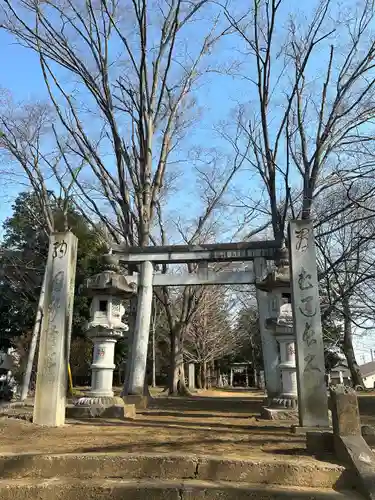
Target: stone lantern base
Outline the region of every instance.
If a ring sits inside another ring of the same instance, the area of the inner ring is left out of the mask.
[[[261,418],[268,420],[286,420],[292,422],[299,422],[298,410],[294,409],[280,408],[273,408],[270,406],[266,407],[262,407],[261,412]]]
[[[122,398],[114,396],[112,397],[105,396],[101,397],[96,397],[89,396],[85,397],[82,397],[75,402],[75,404],[66,408],[66,418],[114,418],[123,420],[126,419],[134,419],[136,415],[135,406],[134,404],[125,404]]]

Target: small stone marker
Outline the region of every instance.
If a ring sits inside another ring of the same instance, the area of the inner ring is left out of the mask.
[[[334,443],[335,452],[338,459],[343,461],[350,465],[355,471],[359,481],[359,485],[366,499],[375,500],[375,456],[373,452],[361,435],[361,430],[360,417],[356,392],[351,388],[339,385],[330,389]]]
[[[53,233],[50,237],[49,251],[47,265],[46,294],[43,309],[43,317],[40,338],[33,423],[55,427],[65,424],[65,410],[67,383],[67,369],[69,357],[71,328],[72,322],[77,251],[77,239],[71,231],[64,233]]]
[[[315,245],[312,222],[307,220],[292,220],[289,226],[289,247],[292,282],[292,300],[294,325],[296,337],[298,395],[299,419],[301,427],[328,428],[329,426],[327,390],[325,380],[324,348],[322,334]]]
[[[357,395],[354,389],[341,385],[339,385],[332,388],[330,392],[331,396],[332,416],[332,421],[333,431],[335,435],[345,436],[352,435],[361,435],[361,426]]]

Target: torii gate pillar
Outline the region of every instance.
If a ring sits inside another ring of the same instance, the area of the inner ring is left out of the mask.
[[[138,291],[137,311],[136,315],[135,328],[133,334],[130,355],[128,374],[122,394],[128,403],[134,403],[139,408],[147,406],[147,394],[145,394],[145,385],[148,344],[152,307],[152,297],[153,267],[152,262],[146,261],[141,264],[141,268]]]
[[[259,325],[261,337],[263,358],[264,367],[265,385],[268,400],[277,396],[281,390],[281,380],[279,366],[279,358],[277,342],[275,337],[272,331],[266,328],[266,320],[269,315],[269,300],[267,293],[257,288],[256,293],[259,316]],[[263,278],[267,270],[267,263],[265,258],[254,258],[254,269],[257,283]]]

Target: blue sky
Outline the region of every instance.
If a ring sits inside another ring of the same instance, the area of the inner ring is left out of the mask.
[[[198,105],[204,107],[199,123],[193,127],[184,146],[185,150],[191,145],[200,145],[204,147],[221,148],[225,151],[226,146],[212,128],[221,120],[229,120],[231,111],[238,102],[246,102],[251,106],[254,89],[246,82],[213,73],[206,78],[205,84],[197,92]],[[10,90],[16,101],[30,101],[42,99],[46,96],[45,86],[40,72],[38,58],[33,52],[18,45],[7,35],[0,30],[0,45],[2,49],[0,53],[0,64],[3,69],[0,79],[0,87]],[[183,215],[194,212],[193,204],[189,200],[189,193],[196,189],[194,177],[189,177],[185,169],[184,178],[184,193],[178,196],[172,208],[181,211]],[[1,183],[1,187],[5,194],[0,200],[0,222],[11,214],[11,202],[20,190],[19,186]],[[236,41],[232,38],[223,42],[221,47],[223,50],[218,61],[223,64],[235,56]],[[371,337],[360,337],[356,341],[358,351],[368,362],[370,354],[370,347],[375,347]],[[251,193],[256,185],[247,172],[238,177],[237,184],[242,190]],[[285,3],[285,14],[292,5],[294,12],[301,7],[297,0],[290,0]],[[319,73],[319,69],[324,61],[323,56],[310,67],[311,73]],[[306,2],[303,8],[305,13],[312,3]],[[286,21],[286,15],[282,17]]]
[[[0,52],[0,64],[3,69],[0,79],[0,87],[10,91],[16,100],[32,100],[41,98],[45,91],[40,72],[37,58],[35,54],[15,43],[5,32],[0,30],[0,46],[3,48]],[[20,186],[5,184],[0,180],[2,195],[0,199],[0,223],[12,213],[11,206],[11,202],[20,190]]]
[[[187,157],[189,147],[201,146],[205,148],[227,148],[213,128],[221,120],[225,120],[238,102],[238,95],[243,95],[244,83],[229,76],[212,73],[205,76],[203,82],[196,94],[198,106],[203,111],[196,125],[191,128],[183,145],[183,151],[180,155]],[[0,43],[3,48],[0,55],[0,62],[3,68],[8,68],[2,75],[0,81],[0,87],[10,90],[12,97],[15,101],[32,101],[46,98],[45,84],[42,78],[38,59],[35,53],[17,44],[9,35],[0,30]],[[173,199],[169,204],[169,209],[176,213],[186,206],[193,191],[196,191],[196,178],[189,173],[189,165],[185,164],[183,168],[183,178],[182,183],[184,194]],[[14,198],[19,190],[20,186],[8,184],[2,187],[5,191],[6,195],[0,203],[0,222],[11,214],[11,205],[10,200]],[[220,64],[228,64],[232,55],[231,51],[234,47],[236,42],[233,38],[229,38],[221,43],[220,59],[214,59]],[[190,205],[190,214],[198,211],[198,202]]]

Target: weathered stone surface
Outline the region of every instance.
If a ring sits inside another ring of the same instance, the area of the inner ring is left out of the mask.
[[[149,478],[169,480],[197,479],[207,481],[244,481],[250,484],[271,484],[285,486],[297,484],[304,487],[315,487],[332,488],[338,485],[343,488],[351,488],[353,484],[353,477],[343,466],[318,462],[312,463],[303,460],[277,459],[273,458],[253,460],[225,459],[210,457],[198,457],[194,455],[170,454],[155,454],[141,455],[137,453],[121,454],[90,453],[86,454],[39,455],[24,454],[0,456],[0,478],[6,480],[20,478],[37,478],[45,480],[50,478],[65,477],[80,479],[144,479]]]
[[[125,395],[127,396],[123,396],[123,401],[127,404],[135,405],[136,410],[140,410],[147,409],[149,400],[149,397],[146,395]]]
[[[196,456],[187,456],[175,454],[165,455],[141,455],[137,453],[119,454],[90,453],[88,454],[35,455],[26,454],[16,455],[0,456],[0,479],[19,478],[41,478],[46,479],[58,476],[83,479],[92,478],[143,479],[149,478],[170,479],[195,478],[198,460]]]
[[[337,458],[350,466],[356,472],[362,492],[368,500],[375,500],[375,455],[362,436],[358,403],[358,399],[355,391],[351,388],[340,385],[330,389],[333,428],[334,436],[334,447]]]
[[[207,459],[202,458],[198,465],[196,478],[212,481],[243,481],[254,484],[295,485],[306,487],[314,487],[319,486],[323,488],[329,488],[338,483],[353,486],[353,477],[342,468],[340,473],[336,475],[339,471],[336,466],[327,465],[314,467],[310,464],[286,460],[280,461],[253,460]],[[334,476],[337,478],[332,482]]]
[[[269,420],[281,420],[294,421],[298,421],[298,411],[296,410],[282,409],[275,409],[266,407],[262,407],[261,410],[261,418],[263,418]]]
[[[359,500],[359,496],[353,491],[341,493],[333,490],[315,489],[308,489],[292,487],[285,488],[272,486],[250,485],[245,483],[207,482],[194,480],[174,481],[156,481],[149,480],[140,482],[111,480],[101,481],[90,480],[85,482],[80,481],[56,479],[41,482],[29,480],[13,480],[11,484],[7,482],[0,482],[0,495],[2,500],[23,500],[27,498],[36,498],[40,500],[96,500],[122,500],[126,499],[139,500],[196,500],[200,499],[211,500],[279,500],[283,499],[296,500]]]
[[[324,349],[322,333],[315,244],[312,221],[306,220],[292,220],[289,226],[289,244],[292,286],[292,296],[294,327],[296,335],[297,372],[298,382],[298,400],[300,423],[301,427],[320,427],[325,428],[329,426],[328,415],[328,400],[325,379]]]
[[[332,432],[332,428],[328,427],[324,429],[325,428],[317,427],[302,427],[298,425],[292,425],[291,428],[291,432],[292,434],[303,435],[307,435],[308,432]]]
[[[135,419],[136,415],[136,409],[134,404],[124,404],[122,405],[114,405],[106,409],[101,416],[104,418],[109,418],[130,419]]]
[[[65,420],[66,389],[67,383],[67,370],[69,355],[71,326],[72,322],[77,251],[77,238],[70,232],[64,233],[54,233],[50,236],[49,251],[46,272],[46,290],[43,311],[43,318],[40,336],[37,377],[33,420],[35,424],[55,427],[63,425]]]
[[[330,388],[330,404],[332,412],[332,423],[334,434],[342,436],[356,435],[361,436],[361,427],[359,410],[358,405],[358,399],[356,393],[352,388],[341,385]]]
[[[335,435],[335,450],[338,458],[345,462],[353,468],[357,474],[361,490],[367,499],[371,500],[375,500],[375,455],[366,443],[362,436],[354,435],[343,436]]]
[[[91,405],[83,406],[85,405],[69,406],[66,407],[66,417],[74,419],[93,418],[99,418],[120,419],[122,420],[127,419],[132,420],[136,417],[135,404],[123,404],[121,405],[104,406],[102,405]]]

